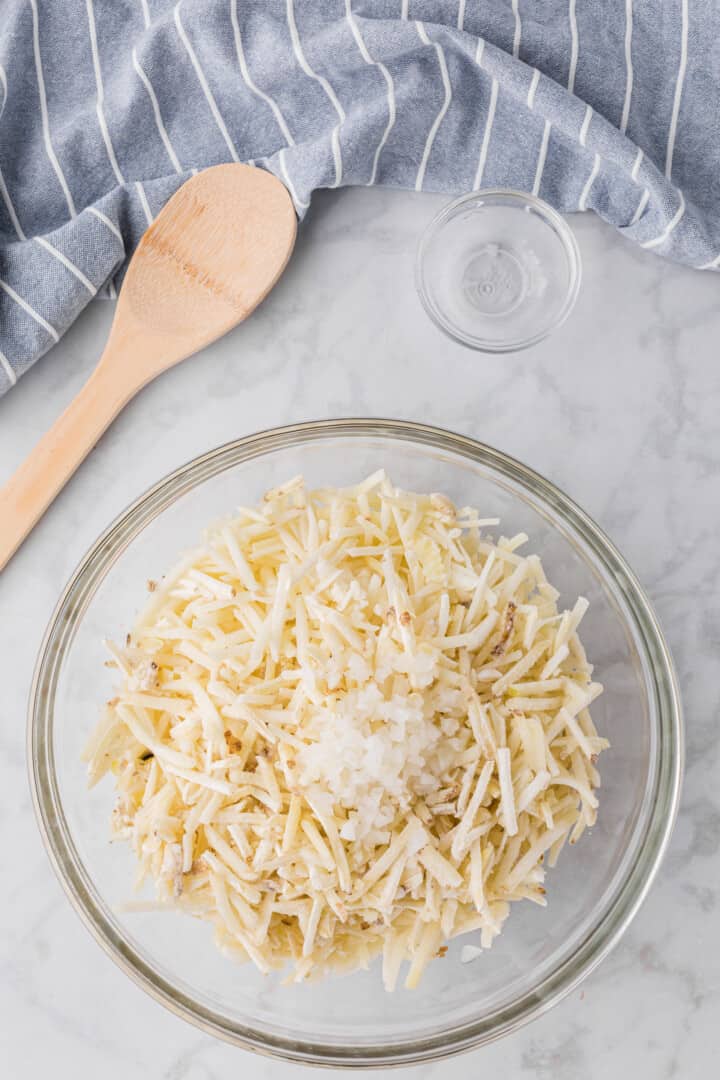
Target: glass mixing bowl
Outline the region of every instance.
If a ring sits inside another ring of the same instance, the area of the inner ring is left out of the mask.
[[[527,467],[471,439],[413,423],[394,421],[339,420],[296,425],[244,438],[195,459],[153,487],[116,520],[88,553],[61,597],[42,646],[31,696],[29,739],[32,783],[39,822],[51,860],[71,901],[99,943],[137,984],[180,1016],[236,1044],[296,1061],[328,1065],[373,1066],[426,1061],[471,1048],[509,1031],[548,1008],[577,984],[619,939],[646,894],[668,842],[678,800],[682,759],[681,713],[671,660],[652,611],[632,572],[603,533],[570,499]],[[605,692],[592,707],[596,726],[613,744],[601,759],[602,790],[598,824],[547,873],[547,908],[515,903],[503,933],[484,956],[469,965],[458,962],[462,938],[453,942],[446,957],[430,964],[418,990],[384,994],[377,963],[366,972],[290,987],[224,957],[214,946],[209,924],[171,912],[122,912],[121,905],[132,897],[134,858],[126,845],[107,843],[115,787],[108,779],[89,792],[80,752],[113,685],[102,638],[122,638],[145,599],[145,581],[160,576],[211,520],[260,499],[266,489],[302,471],[310,485],[347,485],[381,467],[386,467],[397,485],[420,492],[439,491],[490,516],[500,516],[505,534],[525,530],[568,607],[581,594],[591,601],[583,626],[583,640]]]

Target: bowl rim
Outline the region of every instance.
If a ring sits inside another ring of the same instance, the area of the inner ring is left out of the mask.
[[[514,458],[471,437],[413,421],[389,419],[343,418],[302,422],[264,430],[221,445],[186,462],[145,491],[112,521],[81,559],[56,604],[40,646],[29,697],[27,737],[28,770],[35,815],[50,862],[73,907],[100,946],[133,981],[172,1012],[207,1033],[256,1052],[294,1062],[332,1067],[379,1067],[408,1065],[437,1060],[471,1049],[505,1035],[548,1010],[571,991],[609,954],[629,925],[646,896],[665,854],[678,810],[684,759],[683,719],[678,685],[670,652],[644,590],[619,551],[592,519],[554,484]],[[135,536],[181,494],[226,468],[273,450],[345,435],[384,438],[444,449],[496,470],[557,512],[590,548],[621,593],[629,610],[653,680],[648,689],[655,697],[658,749],[654,779],[654,795],[636,857],[601,919],[588,932],[578,948],[542,978],[539,984],[486,1016],[428,1036],[385,1044],[353,1046],[293,1039],[228,1023],[208,1008],[200,1006],[152,968],[106,920],[87,887],[84,867],[73,851],[72,839],[64,817],[52,766],[52,737],[54,695],[66,645],[71,643],[75,625],[104,576]]]

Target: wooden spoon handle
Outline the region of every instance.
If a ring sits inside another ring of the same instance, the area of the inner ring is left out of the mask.
[[[102,360],[79,393],[18,469],[0,492],[0,570],[2,569],[55,497],[115,417],[135,392],[136,387],[128,385],[115,365]]]

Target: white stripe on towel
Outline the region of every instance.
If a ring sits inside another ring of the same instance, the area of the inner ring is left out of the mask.
[[[720,254],[710,261],[698,267],[697,269],[702,270],[717,269],[720,265]]]
[[[539,192],[545,165],[551,129],[550,121],[546,119],[544,123],[540,148],[532,190],[532,194],[537,196]],[[527,105],[532,110],[534,109],[535,97],[540,78],[540,71],[536,68],[533,73],[528,91],[527,100]]]
[[[593,114],[592,106],[588,105],[587,104],[583,121],[579,135],[579,142],[581,146],[586,147],[586,140]]]
[[[145,28],[149,28],[151,24],[150,15],[148,5],[148,0],[140,0],[141,5],[143,13]]]
[[[431,46],[435,49],[438,59],[444,90],[444,98],[442,106],[433,123],[427,138],[415,185],[416,192],[422,190],[428,160],[437,132],[449,106],[452,96],[452,92],[444,52],[440,45],[430,41],[422,22],[416,21],[415,25],[421,41],[426,45]]]
[[[138,192],[139,198],[149,225],[153,224],[154,218],[151,211],[144,188],[140,181],[136,181],[135,185]]]
[[[10,218],[19,240],[24,241],[26,237],[18,219],[1,170],[0,171],[0,193],[2,197]]]
[[[288,145],[293,146],[295,142],[278,104],[272,97],[257,86],[250,75],[244,52],[237,14],[237,0],[231,0],[231,14],[236,50],[241,73],[246,84],[250,90],[270,107],[280,130]]]
[[[29,0],[32,10],[33,32],[33,47],[40,103],[42,125],[46,152],[63,191],[71,217],[76,217],[77,213],[73,199],[63,172],[52,145],[50,134],[46,94],[40,51],[39,36],[39,22],[37,0]]]
[[[574,88],[578,57],[579,48],[577,23],[576,16],[576,0],[569,0],[569,16],[571,40],[571,49],[568,82],[568,91],[574,94]]]
[[[297,210],[308,209],[309,203],[301,200],[297,194],[289,174],[285,156],[286,152],[286,148],[282,148],[278,156],[283,179]]]
[[[124,249],[124,241],[121,233],[115,224],[101,211],[95,207],[92,206],[87,208],[88,212],[92,214],[105,224],[121,242]]]
[[[169,158],[177,173],[181,173],[183,171],[173,147],[163,121],[158,101],[151,83],[138,59],[136,50],[133,46],[132,53],[133,63],[136,71],[146,89],[152,105],[157,129]]]
[[[666,179],[671,179],[673,158],[677,127],[687,61],[688,27],[688,0],[682,0],[681,49],[680,61],[674,97],[672,114],[667,147],[665,170]]]
[[[66,267],[67,270],[74,275],[93,296],[97,294],[97,289],[81,270],[66,256],[52,245],[45,237],[37,236],[33,239],[40,245],[59,262]]]
[[[104,90],[98,52],[96,30],[93,5],[93,0],[86,0],[86,5],[92,56],[97,91],[96,110],[99,124],[109,160],[118,184],[123,185],[125,181],[118,165],[104,114]]]
[[[56,343],[59,341],[59,334],[52,325],[48,322],[4,280],[0,279],[0,288],[4,290],[10,298],[14,301],[53,338]]]
[[[638,179],[639,171],[644,154],[642,149],[638,149],[638,151],[631,172],[631,179],[637,183]]]
[[[680,190],[680,204],[674,216],[662,233],[658,236],[648,241],[643,242],[640,246],[646,249],[652,249],[662,245],[669,237],[684,215],[686,207],[684,194]]]
[[[646,207],[649,200],[650,194],[649,189],[646,187],[643,192],[635,212],[629,224],[631,226],[635,225],[640,218]]]
[[[287,0],[286,7],[288,25],[295,55],[301,68],[306,75],[318,82],[325,92],[338,116],[340,122],[333,128],[331,139],[335,169],[335,183],[331,186],[338,187],[342,181],[343,171],[339,137],[340,127],[345,122],[346,116],[344,110],[328,80],[323,76],[314,71],[306,59],[300,40],[294,14],[294,7],[293,0]]]
[[[495,114],[499,87],[497,79],[492,77],[491,94],[478,164],[473,186],[473,190],[478,190],[482,182],[487,158],[488,150]],[[479,40],[476,55],[476,61],[480,67],[485,44],[484,39]]]
[[[515,19],[513,43],[513,57],[518,58],[519,56],[522,30],[521,25],[521,19],[519,9],[519,0],[512,0],[512,9]]]
[[[17,377],[14,372],[7,357],[0,351],[0,367],[2,367],[6,374],[11,384],[14,385],[17,381]]]
[[[0,191],[11,221],[19,240],[24,241],[26,238],[19,221],[1,170],[0,171]],[[0,84],[2,85],[3,95],[2,106],[0,106],[0,112],[4,108],[8,95],[7,77],[4,68],[0,64]]]
[[[587,207],[587,201],[593,184],[599,172],[601,160],[600,155],[595,153],[592,169],[581,194],[578,206],[578,211],[585,211]]]
[[[633,18],[633,0],[626,0],[626,22],[625,45],[626,77],[626,88],[620,130],[622,134],[626,133],[629,118],[634,76],[632,61],[632,40]]]
[[[550,121],[545,120],[544,125],[540,151],[537,164],[535,177],[532,192],[536,197],[539,193],[542,177],[545,165],[551,127]]]
[[[499,87],[497,79],[493,78],[492,82],[490,103],[477,170],[473,187],[473,190],[478,190],[482,182],[486,163],[489,144],[495,113]]]
[[[367,186],[373,185],[376,180],[379,156],[395,123],[396,113],[394,86],[392,78],[384,64],[373,59],[368,50],[352,12],[351,0],[345,0],[347,19],[361,55],[367,64],[377,67],[383,75],[387,86],[388,108],[388,121],[375,152],[372,171]]]
[[[233,142],[219,110],[195,51],[188,38],[180,18],[180,5],[183,0],[179,0],[174,9],[174,19],[178,34],[187,52],[196,73],[197,77],[214,118],[217,126],[231,154],[233,161],[238,162],[240,160]]]
[[[534,100],[540,77],[540,72],[538,69],[534,69],[528,92],[527,100],[527,104],[530,109],[534,109]]]
[[[466,0],[459,0],[458,7],[457,23],[457,27],[460,31],[464,29],[464,21],[466,4]]]

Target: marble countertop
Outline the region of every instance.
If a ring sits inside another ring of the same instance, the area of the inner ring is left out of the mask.
[[[683,802],[669,855],[644,906],[621,944],[583,986],[548,1014],[501,1042],[450,1062],[409,1070],[413,1077],[460,1077],[487,1068],[496,1080],[694,1079],[712,1074],[720,1046],[720,663],[718,527],[720,523],[720,312],[718,277],[673,266],[636,249],[590,215],[573,219],[584,261],[584,283],[576,310],[562,331],[528,353],[491,359],[447,342],[422,313],[413,285],[414,249],[419,232],[444,200],[390,191],[356,190],[317,196],[289,270],[262,309],[229,337],[160,378],[128,406],[0,578],[0,839],[3,861],[0,901],[0,1056],[8,1079],[213,1080],[233,1075],[280,1080],[299,1068],[255,1057],[202,1035],[147,998],[100,951],[69,906],[45,856],[32,812],[25,767],[25,706],[37,648],[62,584],[99,531],[140,492],[187,458],[234,437],[290,421],[346,415],[416,418],[478,437],[527,462],[573,496],[615,540],[648,591],[663,624],[677,664],[686,709],[688,756]],[[0,485],[88,376],[107,334],[113,307],[98,301],[0,404]]]

